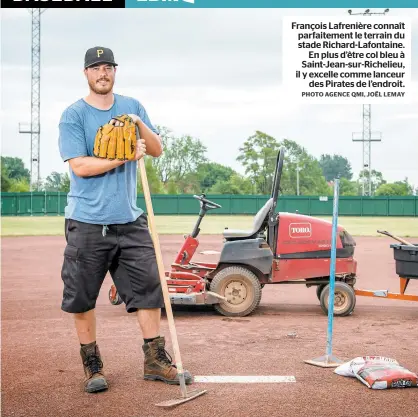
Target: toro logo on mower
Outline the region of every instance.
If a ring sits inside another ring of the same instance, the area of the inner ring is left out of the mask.
[[[312,228],[311,223],[291,223],[289,226],[289,236],[292,238],[306,238],[311,237],[312,233]]]

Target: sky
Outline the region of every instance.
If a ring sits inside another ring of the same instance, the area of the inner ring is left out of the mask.
[[[207,158],[231,167],[242,173],[243,169],[236,159],[245,140],[258,129],[280,140],[286,138],[296,141],[317,158],[322,154],[339,154],[349,158],[356,176],[362,165],[362,145],[352,142],[352,133],[362,131],[362,104],[301,104],[287,97],[282,82],[282,18],[287,15],[318,16],[346,16],[346,9],[125,9],[115,10],[79,9],[66,10],[48,9],[42,15],[41,44],[41,121],[40,172],[43,179],[53,171],[66,172],[69,166],[61,160],[58,148],[58,124],[62,112],[75,101],[87,95],[88,90],[83,71],[84,54],[88,48],[99,45],[111,48],[119,65],[114,92],[137,98],[144,105],[153,124],[169,127],[177,135],[187,134],[199,139],[207,148]],[[1,9],[1,85],[2,155],[20,157],[30,168],[30,134],[19,134],[19,123],[30,122],[31,46],[31,17],[26,9]],[[407,179],[418,187],[418,9],[390,9],[390,16],[412,17],[412,87],[416,95],[410,104],[376,104],[372,106],[372,130],[381,132],[382,142],[372,143],[372,168],[381,171],[388,182]]]

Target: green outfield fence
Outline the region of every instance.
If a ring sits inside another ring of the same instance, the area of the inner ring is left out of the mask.
[[[339,204],[339,216],[418,216],[418,196],[396,197],[359,197],[340,197]],[[50,215],[63,215],[66,206],[67,194],[56,192],[29,192],[25,193],[1,193],[1,216]],[[278,211],[297,212],[311,216],[332,215],[333,203],[333,197],[305,196],[279,196]],[[208,195],[205,197],[218,203],[223,207],[215,210],[211,213],[230,215],[237,215],[254,214],[259,210],[269,197],[261,195]],[[174,195],[156,195],[152,195],[154,213],[161,215],[196,215],[199,210],[199,202],[190,194]],[[145,210],[145,201],[143,195],[138,195],[137,204]]]

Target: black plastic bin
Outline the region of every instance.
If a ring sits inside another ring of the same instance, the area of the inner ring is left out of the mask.
[[[414,245],[392,244],[390,247],[394,249],[394,258],[396,262],[396,273],[401,277],[407,278],[418,279],[418,245]]]

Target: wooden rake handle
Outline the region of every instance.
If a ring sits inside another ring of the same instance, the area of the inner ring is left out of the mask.
[[[180,351],[177,336],[168,288],[166,280],[164,267],[159,240],[155,225],[153,208],[150,193],[145,166],[144,158],[139,159],[139,165],[142,184],[146,205],[150,230],[155,249],[156,258],[160,277],[166,312],[169,328],[176,364],[180,378],[182,379],[181,384],[183,390],[185,389],[184,380],[184,374]]]
[[[139,159],[139,168],[141,176],[142,188],[144,192],[145,202],[147,210],[149,227],[151,232],[151,236],[154,244],[155,254],[157,261],[158,271],[160,275],[161,287],[163,292],[165,309],[167,317],[169,330],[170,330],[171,342],[173,346],[174,356],[178,373],[180,380],[180,385],[182,396],[187,399],[187,391],[186,384],[177,336],[176,327],[174,323],[173,311],[171,307],[171,303],[165,274],[163,258],[154,219],[154,212],[152,205],[151,196],[148,183],[147,173],[145,166],[144,158]],[[135,126],[137,138],[141,138],[138,126]]]
[[[406,245],[414,246],[413,245],[413,244],[402,238],[392,234],[387,231],[377,230],[378,233],[385,235],[394,239]]]

